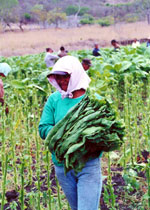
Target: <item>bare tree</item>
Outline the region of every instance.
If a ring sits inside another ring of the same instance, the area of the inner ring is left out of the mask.
[[[142,6],[145,11],[146,11],[146,15],[148,24],[150,24],[150,0],[143,0],[142,2]]]
[[[61,10],[56,9],[55,10],[49,11],[48,14],[48,19],[47,19],[50,24],[53,23],[55,24],[56,28],[58,28],[58,26],[61,21],[65,21],[66,19],[66,13],[59,11]]]
[[[32,8],[31,12],[32,10],[32,14],[34,14],[36,19],[40,22],[41,22],[44,28],[45,28],[47,19],[48,17],[47,18],[48,12],[43,8],[45,7],[41,4],[37,4]]]
[[[18,5],[18,0],[10,0],[4,1],[6,0],[0,0],[0,22],[3,23],[4,28],[6,26],[8,26],[12,31],[11,27],[11,23],[13,20],[13,10],[16,5]]]
[[[81,4],[80,0],[76,0],[76,4],[78,8],[78,9],[75,15],[74,16],[75,21],[78,27],[78,16],[80,12],[81,8]]]
[[[150,23],[150,0],[134,0],[133,3],[134,6],[138,9],[140,13],[144,16],[146,15],[146,18],[149,25]]]

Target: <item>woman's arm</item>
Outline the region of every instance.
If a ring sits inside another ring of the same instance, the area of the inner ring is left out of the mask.
[[[52,128],[55,124],[54,115],[53,100],[52,102],[51,96],[46,103],[43,110],[41,118],[39,125],[39,133],[41,138],[44,139],[45,139],[47,135]]]
[[[4,92],[3,83],[1,79],[0,80],[0,98],[3,98],[4,96]]]

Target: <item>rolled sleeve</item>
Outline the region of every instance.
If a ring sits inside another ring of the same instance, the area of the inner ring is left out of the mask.
[[[4,92],[3,83],[1,79],[0,80],[0,98],[3,98],[4,96]]]
[[[53,101],[52,102],[51,98],[50,96],[44,107],[41,118],[39,125],[39,133],[41,138],[44,139],[46,138],[49,132],[53,127],[55,124],[54,116],[54,112]]]

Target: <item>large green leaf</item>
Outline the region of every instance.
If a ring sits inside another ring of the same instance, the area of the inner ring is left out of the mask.
[[[10,82],[10,84],[13,88],[18,89],[24,89],[26,86],[25,82],[23,82],[18,80],[14,80]]]

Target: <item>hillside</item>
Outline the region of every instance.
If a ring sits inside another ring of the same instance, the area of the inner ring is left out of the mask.
[[[19,0],[7,0],[7,4],[5,1],[0,1],[0,31],[12,30],[12,26],[15,22],[23,32],[23,26],[29,24],[36,24],[40,25],[44,28],[57,27],[63,27],[62,23],[67,25],[69,27],[76,27],[80,25],[90,24],[89,25],[95,24],[99,24],[102,26],[107,26],[112,25],[118,23],[128,23],[147,20],[150,25],[150,0],[103,0],[79,0],[75,1],[71,0],[35,0],[25,0],[27,1]],[[70,19],[73,15],[74,20]],[[75,19],[75,23],[71,24]]]
[[[126,8],[127,6],[127,11],[125,12],[131,13],[135,12],[134,9],[136,3],[136,9],[141,8],[142,0],[91,0],[79,0],[75,1],[71,0],[62,0],[64,1],[58,0],[30,0],[22,1],[24,0],[19,0],[19,3],[23,10],[27,12],[30,12],[31,8],[35,5],[39,4],[44,5],[45,10],[51,10],[57,8],[62,9],[60,10],[65,11],[68,6],[73,5],[79,6],[81,7],[85,7],[89,8],[88,14],[89,13],[93,15],[99,17],[105,15],[103,16],[111,15],[113,11],[113,7],[110,5],[118,5],[117,10],[126,10],[125,6]]]

